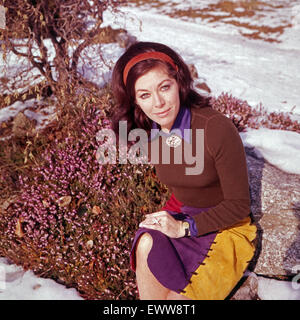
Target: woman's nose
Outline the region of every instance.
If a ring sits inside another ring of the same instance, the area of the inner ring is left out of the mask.
[[[153,96],[153,106],[157,108],[162,108],[160,107],[164,106],[165,100],[164,102],[164,98],[158,93],[155,93]]]

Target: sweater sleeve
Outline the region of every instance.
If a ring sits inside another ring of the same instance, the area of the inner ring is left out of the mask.
[[[221,189],[223,194],[223,200],[214,207],[207,211],[193,217],[198,231],[198,235],[200,235],[226,228],[242,220],[250,214],[250,202],[248,176],[245,153],[244,147],[238,132],[231,120],[221,114],[211,117],[208,121],[204,132],[206,141],[207,149],[214,162],[215,168],[217,172]]]

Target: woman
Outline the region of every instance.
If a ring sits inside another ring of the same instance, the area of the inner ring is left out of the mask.
[[[131,255],[132,266],[136,273],[140,299],[225,299],[242,276],[254,252],[253,240],[256,236],[256,227],[251,224],[249,190],[247,171],[244,149],[238,133],[231,120],[210,107],[208,98],[203,97],[192,89],[192,79],[188,68],[180,56],[170,48],[162,44],[147,42],[138,42],[130,47],[118,60],[113,71],[112,84],[117,106],[113,119],[114,130],[118,133],[118,124],[121,119],[127,121],[128,131],[140,127],[149,133],[149,152],[151,160],[154,152],[150,146],[155,143],[158,148],[158,160],[154,164],[158,178],[169,187],[172,193],[171,197],[161,211],[148,214],[142,222],[134,240]],[[177,150],[193,150],[194,155],[198,148],[204,151],[196,156],[202,164],[197,172],[192,172],[193,165],[181,157],[182,162],[178,161]],[[163,161],[162,150],[168,144],[170,151],[170,157]]]

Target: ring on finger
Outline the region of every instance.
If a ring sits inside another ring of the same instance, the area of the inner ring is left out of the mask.
[[[159,224],[160,226],[160,220],[159,220],[156,218],[154,218],[154,224]]]

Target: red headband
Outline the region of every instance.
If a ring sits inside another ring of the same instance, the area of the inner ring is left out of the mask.
[[[141,61],[149,59],[154,59],[164,61],[172,65],[173,68],[177,71],[178,71],[178,67],[177,67],[172,59],[167,55],[161,52],[153,51],[155,52],[147,52],[139,54],[131,59],[126,65],[123,72],[123,81],[125,85],[127,80],[128,74],[131,68],[136,64]]]

